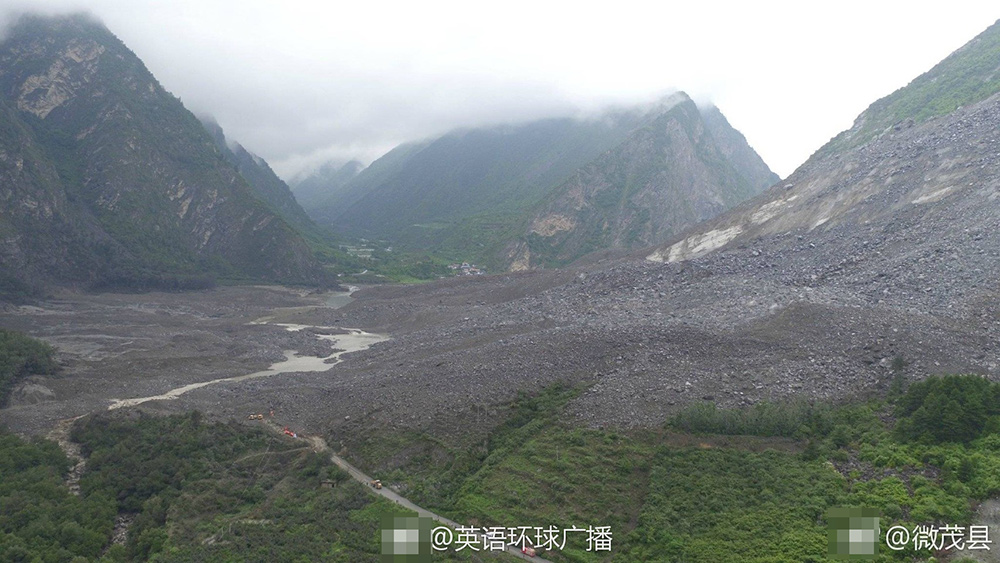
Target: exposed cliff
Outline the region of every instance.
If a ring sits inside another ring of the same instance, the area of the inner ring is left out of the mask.
[[[313,282],[322,277],[305,242],[286,222],[262,204],[236,168],[224,159],[196,118],[151,75],[139,59],[102,25],[84,16],[58,17],[23,16],[0,45],[0,99],[5,119],[0,130],[0,177],[4,178],[0,206],[1,260],[6,276],[31,287],[53,283],[108,287],[184,286],[190,280],[208,277]]]
[[[701,110],[682,93],[667,101],[654,118],[635,130],[622,142],[573,174],[568,180],[554,190],[533,217],[524,239],[512,248],[509,257],[514,269],[565,264],[591,251],[610,248],[633,249],[663,242],[684,229],[713,216],[759,193],[778,179],[746,142],[742,135],[731,127],[716,107]]]

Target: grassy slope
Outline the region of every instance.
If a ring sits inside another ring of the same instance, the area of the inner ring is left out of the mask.
[[[906,86],[875,102],[860,116],[853,127],[837,136],[820,151],[824,153],[831,153],[859,146],[876,137],[891,127],[908,119],[918,123],[949,113],[960,107],[980,101],[1000,91],[1000,22],[997,22],[964,46],[950,55],[930,70],[916,78]]]

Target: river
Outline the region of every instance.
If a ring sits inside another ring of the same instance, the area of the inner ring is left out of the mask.
[[[235,382],[290,373],[313,372],[326,372],[342,361],[342,355],[363,350],[378,342],[388,340],[387,336],[367,332],[357,329],[255,321],[255,323],[278,325],[289,331],[299,331],[307,329],[348,331],[346,334],[315,334],[316,338],[330,342],[335,351],[325,357],[301,356],[294,350],[284,350],[285,359],[271,365],[267,369],[239,376],[228,377],[184,385],[157,395],[134,398],[112,400],[108,410],[134,406],[151,401],[176,399],[189,392],[220,383]],[[354,300],[350,295],[359,288],[351,287],[348,292],[339,292],[332,294],[325,299],[326,306],[336,309],[344,306]]]

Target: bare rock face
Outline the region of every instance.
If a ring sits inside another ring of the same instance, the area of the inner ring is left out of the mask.
[[[0,174],[0,259],[8,285],[83,284],[96,286],[199,275],[247,277],[266,280],[315,281],[320,275],[309,250],[299,235],[262,203],[235,167],[224,160],[210,137],[180,101],[164,90],[133,53],[103,26],[83,16],[55,17],[23,16],[0,44]]]
[[[21,85],[20,94],[16,99],[18,109],[30,112],[43,120],[54,109],[74,97],[77,93],[96,73],[96,65],[100,55],[104,53],[105,48],[92,40],[74,40],[69,42],[49,67],[39,74],[28,76]]]
[[[566,264],[592,251],[610,248],[635,249],[665,241],[690,226],[712,217],[757,194],[778,180],[740,134],[730,127],[717,108],[700,109],[682,93],[665,101],[654,119],[633,131],[624,141],[575,173],[553,193],[535,215],[521,244],[511,252],[511,256],[529,254],[528,264],[541,266]]]
[[[391,239],[402,248],[438,251],[464,256],[493,270],[517,270],[565,265],[592,251],[633,249],[664,241],[679,231],[755,195],[778,180],[740,134],[731,127],[716,107],[698,108],[684,93],[676,93],[654,104],[612,109],[586,119],[548,119],[517,125],[455,131],[434,140],[397,147],[338,189],[331,189],[325,202],[318,197],[309,211],[317,221],[357,236]]]

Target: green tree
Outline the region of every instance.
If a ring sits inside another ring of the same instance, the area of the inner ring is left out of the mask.
[[[997,402],[999,385],[974,375],[931,377],[910,387],[897,403],[896,412],[900,419],[897,431],[899,437],[906,440],[932,443],[955,442],[968,442],[982,435],[991,417],[1000,414],[1000,406]]]

